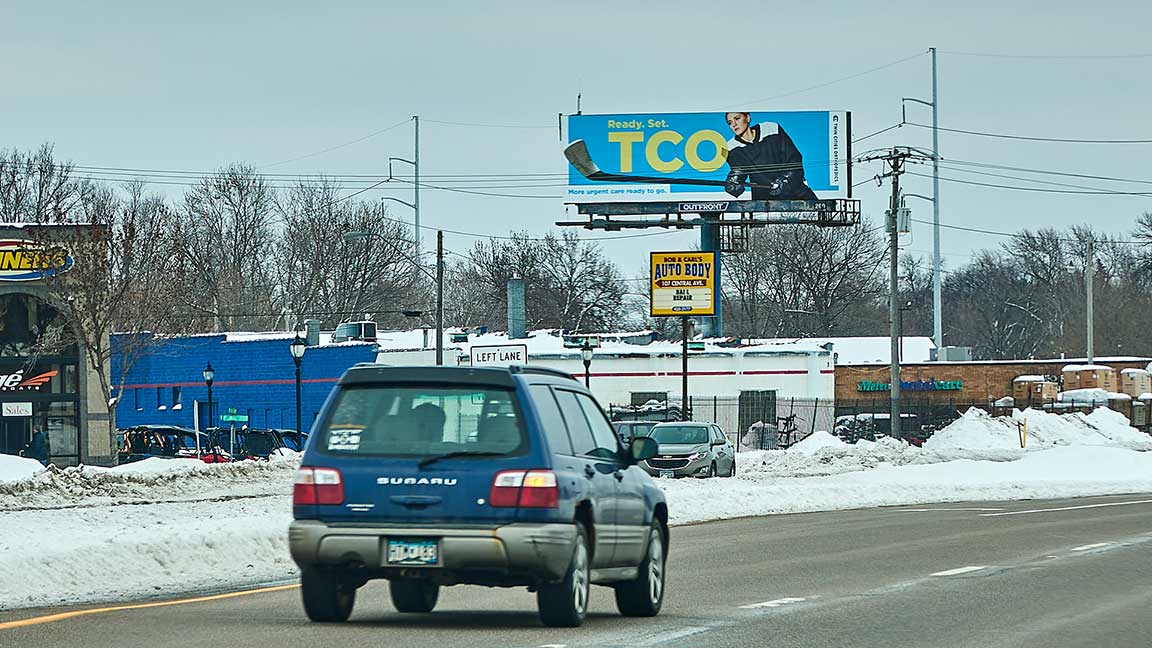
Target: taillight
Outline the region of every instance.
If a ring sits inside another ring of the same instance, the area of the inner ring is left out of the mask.
[[[489,495],[489,504],[494,507],[557,508],[559,500],[558,482],[555,473],[549,470],[533,470],[531,471],[502,471],[495,476]]]
[[[344,492],[341,474],[339,470],[330,468],[323,468],[301,467],[296,474],[294,483],[293,504],[298,505],[338,505],[344,502]]]

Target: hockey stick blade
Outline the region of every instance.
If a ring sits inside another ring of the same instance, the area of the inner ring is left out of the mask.
[[[601,171],[592,160],[588,151],[586,144],[583,140],[575,140],[568,145],[564,151],[564,155],[573,166],[585,177],[591,179],[595,179],[594,176],[602,175]]]

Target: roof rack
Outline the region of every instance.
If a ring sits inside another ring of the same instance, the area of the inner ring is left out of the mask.
[[[549,375],[575,380],[575,378],[572,374],[556,369],[540,366],[518,365],[510,365],[508,368],[511,373],[529,373]]]

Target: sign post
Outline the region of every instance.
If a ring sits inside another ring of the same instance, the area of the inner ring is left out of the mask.
[[[682,321],[682,391],[681,420],[689,421],[689,404],[688,367],[689,341],[692,326],[689,317],[694,316],[715,316],[715,303],[714,296],[717,279],[714,252],[652,252],[651,256],[650,275],[650,315],[654,317],[680,317]]]

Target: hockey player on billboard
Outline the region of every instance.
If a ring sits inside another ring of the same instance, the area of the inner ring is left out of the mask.
[[[747,184],[752,183],[752,200],[814,200],[818,197],[806,183],[802,161],[802,155],[786,132],[776,123],[768,122],[752,125],[749,112],[727,112],[725,118],[734,136],[728,143],[729,150],[727,160],[730,170],[725,185],[725,191],[734,197],[739,197],[744,193]]]

